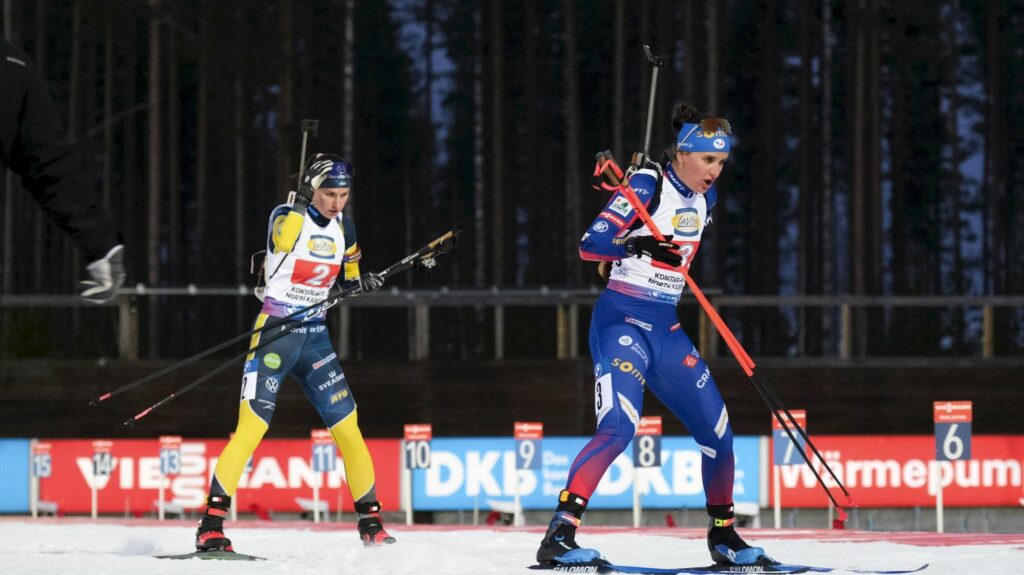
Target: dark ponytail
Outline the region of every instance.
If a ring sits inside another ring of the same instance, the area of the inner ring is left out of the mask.
[[[681,129],[684,123],[693,122],[703,118],[705,116],[689,103],[680,101],[675,104],[673,108],[671,117],[672,129],[672,141],[668,147],[663,151],[663,155],[671,161],[677,151],[676,140]]]
[[[699,119],[703,116],[697,109],[688,103],[684,102],[677,102],[673,109],[671,119],[672,123],[673,133],[677,135],[682,128],[683,124]]]

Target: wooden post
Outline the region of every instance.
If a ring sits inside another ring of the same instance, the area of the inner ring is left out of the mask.
[[[568,320],[566,310],[566,306],[559,304],[556,308],[556,331],[557,351],[556,355],[557,359],[566,359],[568,356],[568,326],[567,328]]]
[[[852,356],[853,339],[852,332],[852,309],[850,304],[842,304],[840,308],[840,344],[839,355],[841,359],[850,359]]]
[[[127,360],[134,360],[138,359],[139,344],[138,331],[138,310],[133,297],[123,296],[118,301],[118,311],[119,329],[118,338],[119,358]]]
[[[698,318],[699,323],[698,328],[698,332],[700,352],[705,359],[713,358],[717,356],[718,343],[717,332],[707,314],[701,313]],[[719,306],[718,310],[721,315],[722,310]]]
[[[986,359],[990,359],[994,357],[995,334],[994,317],[994,311],[992,305],[985,305],[983,308],[983,323],[982,346],[982,357]]]
[[[577,304],[570,304],[569,306],[568,329],[569,327],[568,340],[569,349],[568,354],[569,358],[574,359],[578,358],[579,354],[579,347],[578,336],[579,328],[578,324],[579,320],[579,309]]]
[[[429,338],[430,328],[429,305],[422,303],[416,303],[413,308],[413,315],[410,346],[410,359],[416,361],[427,359],[429,355]]]
[[[495,360],[504,360],[504,306],[499,304],[494,306],[494,330]]]
[[[338,326],[338,334],[337,353],[339,361],[345,361],[349,359],[350,349],[350,333],[351,313],[349,307],[344,305],[337,306]]]

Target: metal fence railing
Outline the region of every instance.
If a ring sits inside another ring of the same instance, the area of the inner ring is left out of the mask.
[[[560,359],[576,358],[587,351],[581,347],[581,310],[589,310],[601,291],[596,287],[587,289],[540,288],[536,289],[494,289],[385,290],[349,299],[332,310],[336,343],[341,358],[346,359],[352,356],[352,316],[357,310],[372,309],[404,310],[409,322],[404,329],[409,360],[423,360],[431,357],[432,319],[443,308],[472,308],[486,314],[488,358],[500,360],[506,358],[509,325],[522,308],[546,308],[554,311],[551,325],[531,327],[554,342],[554,357]],[[1010,310],[1019,315],[1024,308],[1024,296],[881,296],[735,295],[708,293],[709,298],[730,324],[742,323],[742,314],[770,310],[789,315],[797,329],[812,331],[809,319],[803,315],[806,310],[820,310],[814,321],[828,323],[829,343],[817,357],[844,361],[865,354],[864,349],[855,349],[856,329],[865,329],[855,317],[864,310],[880,309],[886,311],[926,308],[970,310],[980,331],[980,344],[971,356],[975,359],[997,358],[997,314]],[[123,359],[138,359],[144,334],[140,328],[140,313],[159,298],[216,298],[217,302],[232,300],[237,304],[253,295],[250,287],[224,288],[200,288],[194,287],[149,289],[141,286],[123,290],[119,298],[103,306],[108,314],[116,308],[111,334],[116,343],[116,355]],[[29,295],[0,296],[0,317],[10,317],[15,309],[36,308],[98,308],[73,296]],[[694,309],[696,317],[696,338],[704,356],[712,358],[720,355],[719,336],[705,314]],[[942,349],[937,349],[918,355],[922,357],[942,356]],[[801,348],[786,354],[798,357],[807,356]],[[696,300],[684,298],[684,306],[697,307]]]

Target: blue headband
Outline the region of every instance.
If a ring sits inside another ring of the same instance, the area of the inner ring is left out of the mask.
[[[714,132],[704,132],[699,123],[684,123],[677,137],[677,150],[687,152],[730,152],[731,146],[731,139],[729,133],[721,128]]]
[[[352,170],[351,166],[347,161],[341,160],[333,160],[333,165],[331,170],[327,175],[320,187],[333,188],[347,188],[351,187],[352,175]]]

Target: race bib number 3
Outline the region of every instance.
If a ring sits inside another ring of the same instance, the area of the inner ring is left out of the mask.
[[[316,288],[329,288],[334,282],[340,271],[340,265],[317,262],[306,260],[296,259],[291,279],[292,284],[299,284]]]

